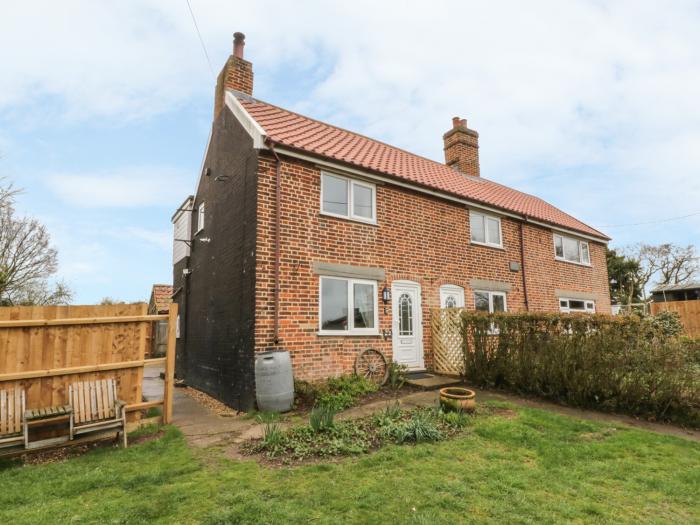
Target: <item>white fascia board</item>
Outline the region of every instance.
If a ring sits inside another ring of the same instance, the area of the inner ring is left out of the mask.
[[[420,186],[400,181],[393,178],[386,177],[363,170],[345,166],[329,161],[324,160],[289,149],[277,145],[275,149],[278,153],[310,162],[327,169],[346,175],[351,174],[367,179],[378,181],[386,184],[390,184],[437,197],[450,201],[462,204],[471,209],[478,209],[502,216],[513,218],[520,221],[533,224],[607,245],[607,240],[542,222],[520,215],[497,208],[490,207],[486,205]]]
[[[261,126],[256,122],[240,103],[235,95],[228,90],[225,95],[225,101],[226,105],[233,114],[252,138],[254,144],[254,148],[259,149],[266,148],[265,142],[266,136],[265,132]]]
[[[175,223],[183,212],[187,211],[191,211],[194,200],[194,197],[191,195],[189,195],[178,208],[172,216],[171,219],[171,223]]]

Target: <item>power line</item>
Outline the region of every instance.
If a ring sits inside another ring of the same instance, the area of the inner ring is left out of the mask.
[[[187,5],[195,28],[203,51],[205,56],[211,73],[213,77],[216,77],[204,42],[200,31],[193,11],[189,0],[186,0]]]
[[[647,225],[656,224],[680,220],[691,217],[700,215],[700,212],[696,212],[690,214],[662,219],[650,221],[635,223],[620,224],[614,225],[609,225],[601,226],[601,228],[612,228],[634,226]]]

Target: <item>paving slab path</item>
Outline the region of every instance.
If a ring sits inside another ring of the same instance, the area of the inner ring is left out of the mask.
[[[255,419],[245,415],[231,416],[220,416],[176,387],[174,394],[173,424],[180,428],[191,446],[202,448],[217,446],[223,446],[227,457],[238,457],[236,451],[241,442],[262,437],[264,426]],[[622,424],[656,433],[675,436],[700,442],[700,431],[641,420],[628,416],[567,407],[544,401],[524,398],[501,392],[477,389],[477,401],[497,401],[508,402],[518,406],[542,409],[577,418],[614,424]],[[367,416],[381,411],[396,401],[383,399],[348,409],[337,415],[338,419],[355,419]],[[397,398],[400,405],[407,408],[431,406],[437,405],[438,391],[422,391],[403,395]],[[282,415],[280,423],[283,428],[302,423],[299,414]]]

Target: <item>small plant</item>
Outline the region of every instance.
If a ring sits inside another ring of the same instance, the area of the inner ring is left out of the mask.
[[[330,429],[334,427],[334,418],[337,412],[337,411],[333,406],[321,404],[312,409],[309,420],[310,426],[315,432],[322,432]]]
[[[392,390],[398,390],[402,388],[406,382],[407,378],[407,373],[408,369],[406,365],[401,365],[395,362],[393,362],[389,365],[389,369],[387,383]]]
[[[274,413],[262,413],[257,416],[258,422],[264,424],[263,431],[263,436],[261,444],[264,449],[271,451],[276,451],[281,448],[283,437],[283,432],[279,420],[279,416]]]
[[[405,421],[395,422],[387,426],[382,429],[382,434],[396,443],[401,444],[409,442],[420,443],[437,441],[443,439],[444,434],[438,427],[435,417],[428,411],[416,411],[411,414],[411,418]]]
[[[462,411],[449,411],[440,415],[444,423],[451,428],[456,430],[461,429],[469,425],[472,420],[471,416]]]
[[[400,419],[402,413],[400,405],[398,401],[395,402],[386,406],[385,409],[374,416],[374,422],[377,427],[383,427],[391,425],[394,422]]]

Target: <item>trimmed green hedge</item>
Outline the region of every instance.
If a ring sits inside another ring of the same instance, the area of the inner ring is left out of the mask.
[[[462,329],[464,336],[464,369],[467,380],[480,386],[501,388],[523,394],[535,395],[569,405],[625,413],[650,419],[668,421],[700,427],[700,341],[681,338],[668,329],[668,324],[652,318],[546,314],[487,314],[465,311],[461,315]]]

